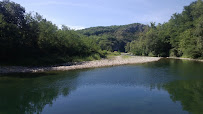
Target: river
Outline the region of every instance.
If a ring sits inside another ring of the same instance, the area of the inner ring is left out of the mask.
[[[62,72],[52,72],[33,74],[17,74],[1,75],[0,80],[0,114],[21,114],[25,113],[60,114],[136,114],[156,114],[160,113],[168,114],[179,113],[177,114],[199,113],[203,113],[203,63],[199,62],[183,60],[167,59],[161,59],[160,61],[156,62],[141,64],[98,68],[78,70]]]

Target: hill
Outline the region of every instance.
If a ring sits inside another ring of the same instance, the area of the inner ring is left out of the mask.
[[[82,30],[78,30],[77,32],[83,35],[93,38],[97,40],[97,44],[104,50],[113,51],[119,51],[124,52],[125,50],[125,46],[127,43],[137,39],[139,36],[139,34],[146,30],[149,27],[146,25],[138,23],[134,23],[134,24],[125,25],[121,25],[117,26],[118,25],[110,26],[102,26],[87,28]]]

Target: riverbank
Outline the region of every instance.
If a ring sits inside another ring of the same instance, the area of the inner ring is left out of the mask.
[[[123,57],[122,55],[120,56],[116,56],[109,59],[105,59],[92,61],[78,62],[72,63],[68,63],[61,65],[57,66],[43,67],[28,67],[12,66],[6,67],[4,66],[0,66],[0,74],[11,73],[34,73],[39,72],[56,71],[64,71],[80,69],[91,68],[103,67],[108,66],[116,66],[120,65],[133,64],[144,63],[157,61],[161,59],[160,57],[149,57],[135,56]]]
[[[196,61],[203,62],[203,60],[199,59],[195,59],[187,58],[173,57],[168,57],[166,58],[172,59],[176,59],[185,60]]]

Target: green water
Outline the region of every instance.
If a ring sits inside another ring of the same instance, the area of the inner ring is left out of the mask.
[[[203,63],[191,61],[163,59],[157,62],[135,65],[130,65],[111,67],[91,69],[62,72],[57,73],[55,72],[43,74],[18,74],[7,76],[0,76],[0,114],[16,114],[31,113],[54,114],[146,114],[185,114],[190,113],[199,114],[203,114]]]

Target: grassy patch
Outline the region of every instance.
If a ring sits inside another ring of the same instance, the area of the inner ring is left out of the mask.
[[[107,58],[111,58],[116,56],[120,56],[122,54],[119,52],[116,51],[112,52],[107,52]]]
[[[123,55],[122,57],[123,59],[127,59],[131,57],[132,56],[127,55]]]
[[[93,55],[85,57],[79,57],[81,56],[73,57],[71,60],[71,62],[76,62],[89,61],[96,60],[100,60],[101,58],[99,54],[93,54]]]

